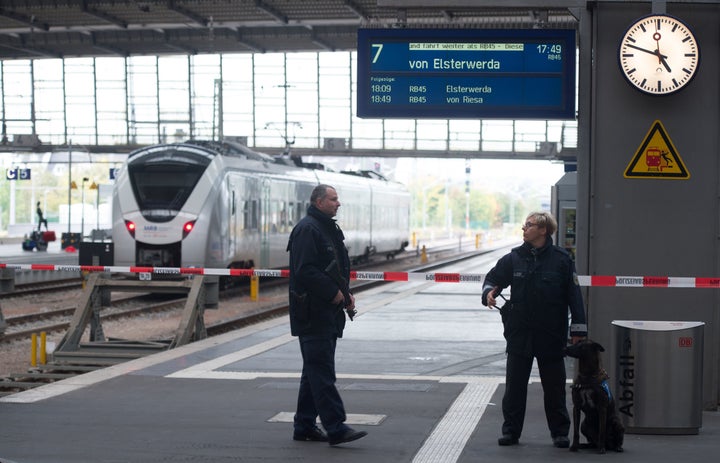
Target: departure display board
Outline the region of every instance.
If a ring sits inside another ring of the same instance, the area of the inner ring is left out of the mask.
[[[358,89],[357,116],[366,118],[478,118],[575,120],[575,80],[576,58],[575,30],[563,29],[359,29],[358,34]]]

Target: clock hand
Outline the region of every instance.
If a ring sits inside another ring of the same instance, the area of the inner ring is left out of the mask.
[[[626,44],[627,47],[636,49],[652,55],[656,56],[661,60],[662,60],[668,57],[667,56],[663,55],[657,50],[653,51],[630,44]]]
[[[657,47],[655,51],[656,55],[658,56],[659,62],[659,63],[663,65],[667,72],[672,72],[666,60],[666,56],[661,54],[660,49],[660,43],[661,35],[659,32],[655,32],[653,35],[654,40],[656,41],[656,45]]]
[[[653,35],[653,38],[656,42],[656,54],[658,55],[659,63],[663,64],[663,58],[660,54],[660,40],[661,36],[659,32],[655,32]]]
[[[660,54],[658,50],[658,52],[657,54],[660,60],[661,64],[665,67],[666,71],[670,73],[672,72],[666,60],[666,56]]]

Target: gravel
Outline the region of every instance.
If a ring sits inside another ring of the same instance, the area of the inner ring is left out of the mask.
[[[107,337],[135,340],[168,339],[172,337],[177,329],[181,318],[181,310],[173,310],[134,317],[103,322],[103,331]],[[77,307],[77,300],[81,294],[81,290],[41,294],[18,298],[10,298],[2,300],[2,310],[5,318],[66,307]],[[234,318],[245,311],[256,309],[261,306],[276,304],[287,300],[286,288],[281,288],[264,291],[261,286],[258,302],[251,301],[249,296],[239,296],[221,300],[218,309],[208,310],[204,313],[206,326],[217,322]],[[0,342],[0,378],[15,373],[27,372],[31,367],[31,339],[8,342]],[[49,351],[62,340],[65,332],[56,332],[45,335]],[[87,329],[83,339],[87,339],[89,329]]]

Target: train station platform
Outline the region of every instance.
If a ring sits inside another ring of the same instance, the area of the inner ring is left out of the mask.
[[[62,265],[78,265],[79,259],[77,250],[71,252],[61,249],[60,239],[47,243],[47,249],[43,251],[34,250],[30,251],[23,250],[22,246],[23,238],[3,237],[0,241],[0,263],[7,264],[39,264]],[[22,270],[16,270],[12,273],[2,273],[1,278],[13,278],[13,285],[45,282],[60,279],[66,279],[80,277],[79,271],[61,271],[49,272]]]
[[[26,251],[22,249],[23,238],[6,238],[8,237],[0,239],[0,255],[4,259],[10,257],[31,257],[38,254],[40,256],[56,254],[63,252],[59,240],[48,243],[47,251]]]
[[[337,357],[338,386],[348,413],[348,425],[368,432],[368,437],[339,446],[292,440],[292,427],[301,361],[297,340],[290,335],[286,316],[195,343],[0,399],[0,463],[160,462],[167,461],[218,462],[418,462],[443,463],[547,461],[696,462],[717,458],[720,447],[720,413],[704,411],[702,426],[698,435],[625,435],[625,453],[600,455],[589,449],[575,453],[553,447],[544,417],[541,387],[535,370],[531,379],[525,428],[518,446],[498,447],[502,418],[500,404],[504,388],[504,344],[499,313],[479,305],[479,283],[443,284],[417,281],[395,283],[357,294],[358,316],[346,326],[345,337],[338,342]],[[454,266],[453,271],[485,273],[500,255],[492,253]]]

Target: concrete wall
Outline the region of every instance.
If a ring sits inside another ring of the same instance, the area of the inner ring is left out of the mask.
[[[718,67],[720,55],[720,5],[668,3],[666,12],[688,23],[699,42],[701,57],[698,73],[686,88],[669,96],[644,95],[625,81],[619,65],[618,52],[620,41],[632,21],[651,13],[651,3],[596,2],[583,12],[581,39],[581,63],[591,68],[581,69],[580,121],[583,150],[578,163],[579,187],[579,272],[596,275],[720,277],[718,240],[720,236],[720,163],[718,159],[720,152],[720,73]],[[616,288],[590,288],[587,295],[590,336],[607,346],[611,344],[611,321],[616,320],[672,320],[705,322],[703,403],[706,408],[716,408],[718,403],[718,378],[720,343],[718,334],[720,289]],[[649,179],[627,179],[622,176],[655,120],[661,121],[690,174],[689,180]]]

